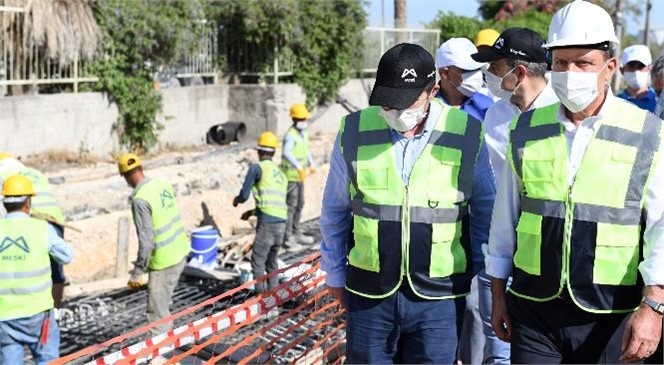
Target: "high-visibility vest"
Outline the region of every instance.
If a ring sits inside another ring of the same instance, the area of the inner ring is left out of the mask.
[[[152,179],[140,187],[133,197],[133,200],[144,200],[150,205],[152,214],[151,221],[154,232],[154,242],[155,248],[149,261],[148,269],[155,270],[159,270],[167,268],[180,262],[190,251],[189,241],[175,199],[175,195],[171,184],[163,179]]]
[[[252,192],[256,202],[256,207],[263,213],[274,217],[287,219],[287,210],[286,199],[288,182],[284,174],[276,164],[272,160],[266,159],[259,162],[261,170],[261,178],[253,185]]]
[[[286,136],[290,136],[295,142],[292,151],[292,155],[303,169],[308,166],[308,161],[307,157],[309,152],[308,137],[306,133],[302,133],[294,127],[290,127],[284,138],[285,141]],[[301,179],[296,167],[289,162],[288,161],[282,153],[281,168],[285,174],[289,182],[300,182]]]
[[[53,308],[54,304],[51,292],[52,281],[48,245],[48,224],[44,221],[26,217],[27,218],[0,219],[0,321],[31,316]]]
[[[380,114],[378,107],[370,107],[346,116],[342,121],[340,142],[350,181],[349,190],[352,203],[353,223],[346,266],[346,288],[353,293],[370,298],[384,298],[395,292],[405,279],[418,296],[428,299],[442,299],[467,295],[473,273],[469,231],[468,203],[472,193],[473,174],[482,139],[482,123],[460,110],[446,106],[436,99],[442,111],[425,148],[413,167],[408,184],[404,184],[395,162],[395,153],[389,126]]]
[[[32,183],[36,194],[31,200],[31,209],[36,212],[47,214],[53,217],[60,222],[64,222],[65,218],[59,205],[55,197],[49,182],[45,175],[36,169],[27,167],[19,169],[2,171],[1,177],[4,181],[10,176],[17,174],[25,175]]]
[[[568,179],[567,143],[563,125],[557,121],[559,103],[522,114],[512,122],[507,156],[515,174],[523,183],[520,217],[516,228],[517,242],[514,258],[513,281],[509,290],[517,296],[536,301],[547,301],[558,297],[566,286],[575,303],[584,310],[597,313],[634,311],[641,300],[643,281],[637,269],[643,250],[644,192],[655,159],[662,154],[658,151],[662,134],[662,121],[646,111],[618,99],[606,99],[602,116],[595,122],[594,131],[571,188]]]

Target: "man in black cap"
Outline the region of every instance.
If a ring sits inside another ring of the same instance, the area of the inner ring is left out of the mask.
[[[488,109],[484,120],[485,138],[489,152],[496,183],[500,181],[501,172],[505,165],[510,121],[522,113],[532,109],[549,105],[558,101],[545,74],[547,69],[545,52],[542,46],[544,40],[534,31],[524,28],[511,28],[504,31],[490,48],[481,51],[470,56],[477,62],[487,62],[491,66],[484,72],[487,84],[492,93],[502,98]],[[486,337],[483,363],[510,364],[510,349],[509,344],[499,339],[491,325],[491,272],[488,268],[478,273],[480,315],[483,322],[483,330]]]
[[[326,282],[331,292],[345,307],[348,313],[346,354],[348,363],[454,363],[463,312],[473,273],[473,262],[470,247],[470,221],[474,219],[489,220],[491,210],[481,194],[475,195],[475,187],[484,183],[480,178],[491,179],[488,155],[480,153],[482,141],[480,122],[466,113],[433,98],[438,90],[434,58],[420,45],[403,43],[391,48],[382,57],[378,66],[376,82],[367,108],[344,117],[332,154],[330,171],[324,195],[320,223],[323,240],[321,247],[323,268],[327,273]]]

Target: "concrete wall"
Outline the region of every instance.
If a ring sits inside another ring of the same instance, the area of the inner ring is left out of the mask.
[[[0,151],[7,151],[22,156],[54,150],[85,151],[104,156],[120,149],[115,129],[118,113],[116,106],[109,103],[102,93],[80,93],[10,97],[0,98]],[[281,135],[291,124],[288,111],[292,103],[305,101],[305,96],[300,87],[293,84],[275,85],[215,85],[166,89],[161,91],[163,98],[163,112],[158,121],[165,126],[159,136],[160,144],[189,145],[205,144],[205,134],[211,126],[228,121],[244,122],[247,126],[247,138],[252,139],[265,130],[272,130]],[[349,112],[338,104],[333,104],[322,108],[311,128],[311,132],[337,132],[341,117]],[[367,80],[350,80],[338,93],[353,105],[361,108],[367,105]]]

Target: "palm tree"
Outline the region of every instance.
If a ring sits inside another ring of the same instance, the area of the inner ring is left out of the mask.
[[[46,60],[60,68],[69,66],[78,60],[91,59],[97,54],[101,41],[101,33],[92,12],[89,0],[0,0],[0,19],[0,47],[12,61],[4,72],[11,75],[11,79],[27,79],[40,77],[35,74],[38,67],[45,67],[41,63]],[[12,87],[12,94],[22,94],[22,87]]]

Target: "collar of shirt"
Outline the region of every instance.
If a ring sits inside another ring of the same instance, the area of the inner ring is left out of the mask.
[[[652,87],[649,87],[646,92],[643,96],[638,98],[632,96],[628,93],[627,89],[624,90],[618,95],[622,98],[629,100],[642,100],[644,101],[653,100],[657,99],[657,95],[655,91]]]
[[[615,102],[615,97],[610,89],[607,85],[606,90],[607,93],[605,101],[596,116],[591,116],[586,118],[582,121],[581,125],[588,128],[593,128],[594,123],[601,118],[606,114],[607,106]],[[572,132],[576,130],[577,126],[573,122],[569,120],[565,114],[565,110],[563,104],[561,103],[558,110],[557,115],[557,119],[564,127],[567,132]]]
[[[20,212],[14,212],[8,213],[5,217],[6,219],[21,218],[28,218],[29,216],[29,215],[23,212],[19,211]]]

